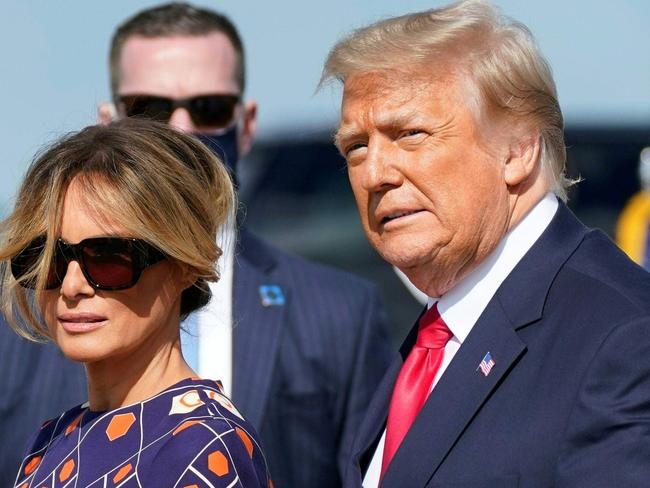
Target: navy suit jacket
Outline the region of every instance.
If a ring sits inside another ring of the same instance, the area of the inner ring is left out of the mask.
[[[0,313],[0,487],[13,487],[21,460],[30,437],[34,435],[45,420],[56,416],[75,405],[87,400],[85,373],[82,365],[67,360],[54,344],[37,344],[21,338],[12,330]]]
[[[351,442],[368,404],[392,357],[386,318],[375,286],[358,277],[304,260],[271,247],[242,230],[234,265],[233,401],[260,434],[275,487],[335,487],[341,485],[341,474],[349,458]],[[0,401],[0,486],[11,486],[27,439],[43,421],[86,399],[83,368],[65,360],[53,345],[36,345],[20,339],[5,325],[0,332],[0,366],[2,373],[2,395]],[[260,286],[278,286],[282,297],[265,306]]]
[[[233,400],[248,420],[258,429],[274,483],[277,488],[289,487],[332,488],[341,485],[343,471],[349,459],[351,444],[366,408],[392,357],[386,318],[375,286],[358,277],[307,261],[269,246],[246,231],[241,231],[239,252],[235,255],[234,290],[234,340]],[[262,285],[278,285],[282,292],[285,304],[264,306],[259,292]]]
[[[385,473],[382,488],[453,487],[490,488],[507,487],[650,487],[650,275],[632,262],[601,232],[585,228],[562,203],[551,224],[502,284],[432,392]],[[385,424],[391,393],[400,367],[417,337],[414,328],[378,389],[355,441],[345,481],[346,487],[358,487]],[[488,351],[497,363],[487,377],[477,367]]]

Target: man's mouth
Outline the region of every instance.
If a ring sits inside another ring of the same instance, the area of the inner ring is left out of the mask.
[[[397,211],[389,214],[382,218],[381,223],[384,224],[394,220],[412,215],[421,212],[421,210],[410,210],[406,211]]]

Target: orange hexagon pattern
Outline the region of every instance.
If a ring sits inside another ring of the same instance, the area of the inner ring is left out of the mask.
[[[229,473],[229,469],[228,460],[221,451],[216,451],[208,455],[208,467],[212,472],[218,476],[223,476]]]
[[[59,473],[59,480],[62,482],[66,481],[71,475],[72,474],[75,467],[75,463],[73,459],[68,459],[70,460],[66,461],[61,470]]]
[[[263,454],[257,447],[259,442],[248,423],[240,418],[235,408],[213,380],[186,379],[145,401],[108,412],[91,412],[87,404],[77,406],[42,427],[39,438],[25,457],[15,486],[21,488],[68,488],[76,484],[87,486],[87,480],[93,480],[92,485],[116,488],[137,480],[149,486],[176,486],[180,488],[221,487],[234,486],[244,470],[253,469],[259,474],[267,472],[261,486],[272,487]]]
[[[113,478],[113,483],[116,484],[118,483],[128,475],[133,468],[131,464],[130,463],[120,468],[120,469]]]
[[[83,417],[83,413],[79,415],[68,425],[68,426],[65,431],[66,436],[70,434],[79,424],[82,417]]]
[[[27,464],[24,469],[24,474],[28,475],[35,471],[35,470],[41,462],[42,458],[41,456],[36,456],[30,460]]]
[[[251,440],[244,430],[240,429],[242,428],[236,427],[236,431],[238,435],[244,444],[250,458],[251,457],[252,459],[253,453],[253,444]]]
[[[113,416],[106,430],[106,434],[108,438],[111,442],[125,435],[129,430],[136,420],[135,415],[130,412],[125,414],[120,414]]]

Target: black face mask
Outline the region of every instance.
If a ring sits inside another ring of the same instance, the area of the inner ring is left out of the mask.
[[[196,137],[212,151],[224,164],[230,172],[236,187],[238,186],[237,175],[237,164],[239,156],[238,145],[238,128],[236,123],[222,133],[215,134],[193,133]]]

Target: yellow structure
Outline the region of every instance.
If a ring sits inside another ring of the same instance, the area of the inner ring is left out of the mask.
[[[622,250],[627,253],[629,257],[639,264],[647,268],[650,266],[649,245],[648,239],[650,223],[650,191],[646,190],[642,190],[633,196],[628,202],[624,208],[618,220],[616,230],[616,239],[617,243]]]
[[[650,271],[650,147],[646,147],[641,152],[639,166],[639,177],[642,189],[629,200],[618,219],[616,230],[616,240],[618,245],[632,259]]]

